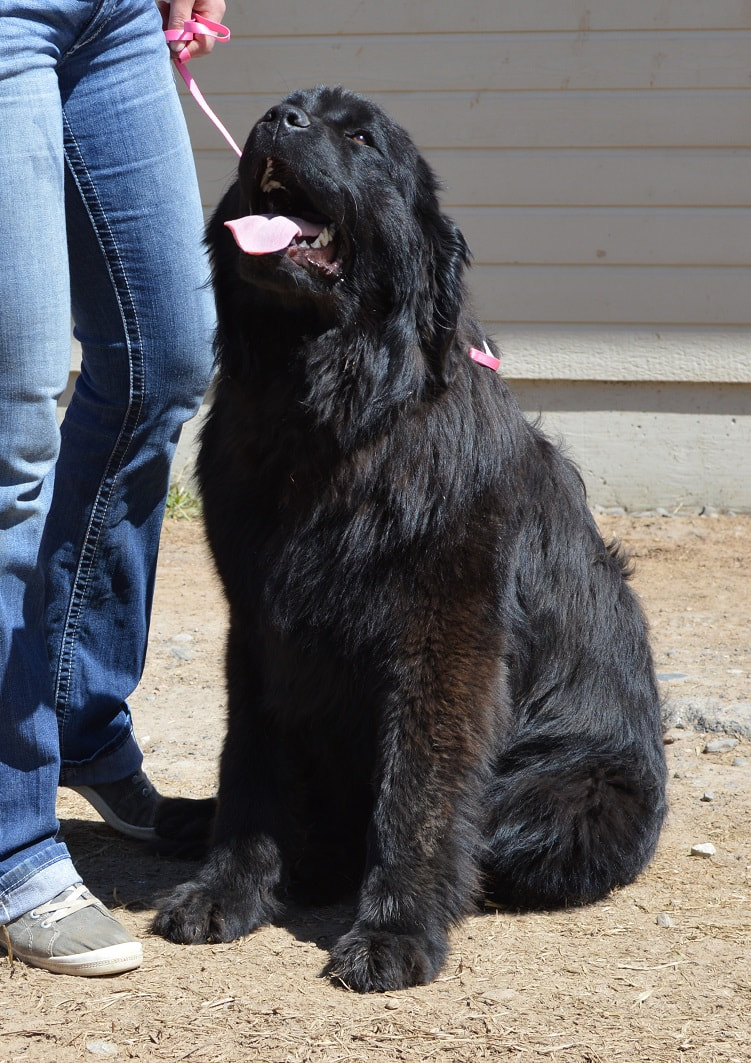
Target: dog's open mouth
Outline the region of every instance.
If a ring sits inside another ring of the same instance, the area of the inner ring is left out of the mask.
[[[272,158],[267,158],[260,169],[260,176],[254,199],[259,211],[245,217],[225,222],[241,250],[249,255],[283,254],[297,265],[334,277],[341,273],[341,261],[338,253],[339,243],[335,224],[321,215],[287,166]]]

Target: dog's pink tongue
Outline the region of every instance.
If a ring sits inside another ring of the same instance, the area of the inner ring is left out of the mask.
[[[317,237],[325,226],[297,218],[287,217],[280,215],[250,215],[238,219],[225,222],[239,247],[247,254],[262,255],[286,249],[297,236]]]

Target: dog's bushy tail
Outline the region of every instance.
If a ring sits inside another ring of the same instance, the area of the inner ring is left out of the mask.
[[[614,888],[628,884],[644,869],[654,853],[666,810],[664,761],[654,739],[652,753],[643,740],[617,749],[607,749],[580,735],[556,735],[519,736],[500,756],[486,796],[486,892],[489,897],[510,908],[535,909],[579,905],[598,900]]]

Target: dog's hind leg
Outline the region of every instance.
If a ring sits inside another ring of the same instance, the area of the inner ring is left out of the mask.
[[[605,896],[611,889],[631,883],[647,864],[654,852],[665,813],[665,771],[659,735],[651,742],[633,740],[619,748],[599,745],[590,736],[573,734],[553,736],[543,730],[512,742],[500,757],[486,799],[486,886],[489,897],[513,908],[550,908],[588,903]]]
[[[572,468],[538,439],[537,457],[548,457],[548,473],[541,472],[536,502],[514,545],[513,579],[507,584],[509,686],[512,705],[510,728],[493,766],[493,777],[485,798],[488,888],[495,898],[514,907],[537,908],[584,904],[634,880],[654,853],[665,812],[665,766],[659,696],[644,618],[627,584],[628,562],[616,544],[605,545],[584,505],[583,491]]]

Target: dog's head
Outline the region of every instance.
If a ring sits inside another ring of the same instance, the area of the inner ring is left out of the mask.
[[[453,339],[464,298],[462,275],[469,249],[457,227],[439,211],[436,178],[406,132],[371,101],[338,87],[297,91],[267,111],[250,132],[239,167],[238,202],[241,216],[228,220],[239,248],[238,272],[243,281],[266,291],[286,305],[315,302],[344,320],[398,324],[402,332],[411,328],[413,338],[439,373],[443,370],[442,352]]]

